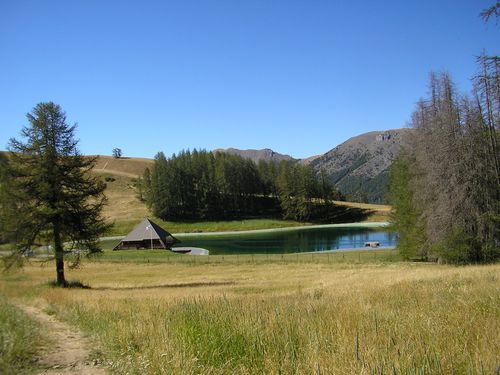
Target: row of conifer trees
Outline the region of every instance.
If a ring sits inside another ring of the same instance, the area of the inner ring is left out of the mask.
[[[240,156],[225,153],[193,150],[183,151],[168,158],[161,152],[157,154],[151,170],[147,168],[139,184],[140,196],[148,205],[156,216],[166,220],[224,219],[258,217],[279,217],[302,221],[316,220],[323,221],[328,220],[328,212],[333,206],[331,202],[332,198],[338,198],[338,193],[323,173],[318,178],[312,168],[291,162],[283,161],[279,163],[261,161],[257,164]]]

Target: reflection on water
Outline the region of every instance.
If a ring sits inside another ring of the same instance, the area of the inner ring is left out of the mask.
[[[364,247],[365,242],[372,241],[379,241],[381,247],[396,246],[396,236],[394,232],[376,230],[365,228],[315,228],[313,229],[306,229],[253,234],[207,237],[195,236],[182,238],[181,245],[187,247],[194,246],[208,249],[211,255],[232,254],[254,254],[277,253],[288,253],[318,251],[341,249],[358,248]]]

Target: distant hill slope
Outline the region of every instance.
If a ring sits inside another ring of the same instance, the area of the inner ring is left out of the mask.
[[[119,175],[134,177],[142,176],[144,170],[148,167],[152,167],[154,160],[145,158],[128,158],[130,157],[115,158],[110,156],[106,156],[98,155],[97,163],[93,170],[96,172],[105,173],[109,173]]]
[[[227,153],[233,155],[237,155],[251,160],[257,163],[261,160],[267,161],[279,162],[283,160],[288,161],[294,161],[298,160],[288,155],[278,153],[268,148],[264,149],[258,150],[251,149],[243,150],[232,148],[226,149],[218,149],[213,151],[217,152],[218,151]]]
[[[322,154],[318,154],[320,155],[315,155],[307,158],[301,159],[299,159],[299,163],[303,165],[308,165],[312,163],[314,161],[324,155]]]
[[[334,183],[345,196],[347,200],[376,203],[384,202],[387,189],[389,168],[402,145],[403,135],[412,130],[406,129],[395,129],[397,130],[379,131],[365,133],[350,139],[329,151],[320,157],[313,160],[310,164],[318,173],[323,169]]]

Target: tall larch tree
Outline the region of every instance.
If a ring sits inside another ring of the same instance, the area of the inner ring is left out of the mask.
[[[29,124],[21,130],[21,139],[11,139],[9,146],[10,153],[5,173],[8,175],[8,182],[3,187],[2,198],[8,200],[2,213],[3,231],[9,241],[16,244],[18,256],[39,244],[52,243],[55,256],[56,272],[56,285],[63,286],[67,285],[64,266],[64,246],[87,249],[91,252],[99,251],[98,243],[99,237],[108,228],[100,213],[106,201],[104,193],[105,184],[97,178],[91,175],[90,171],[95,164],[95,159],[82,156],[77,148],[78,142],[74,136],[76,125],[68,125],[65,113],[60,106],[51,102],[37,104],[27,116]]]

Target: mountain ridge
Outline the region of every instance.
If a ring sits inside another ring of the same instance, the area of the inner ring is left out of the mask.
[[[324,171],[328,177],[345,196],[349,200],[373,203],[384,203],[388,185],[389,169],[402,146],[404,137],[411,129],[405,128],[367,132],[351,138],[333,148],[325,153],[302,159],[296,159],[288,155],[278,153],[268,148],[260,150],[241,150],[233,148],[215,150],[241,156],[257,162],[261,160],[277,162],[285,160],[311,166],[318,174]]]
[[[314,160],[310,164],[318,174],[322,169],[329,178],[345,196],[349,200],[377,203],[385,202],[385,197],[388,187],[390,166],[402,147],[405,136],[412,130],[407,128],[368,132],[351,138]]]
[[[284,160],[287,161],[297,161],[300,159],[296,159],[289,155],[276,152],[270,148],[258,149],[243,149],[230,148],[226,149],[217,149],[213,152],[222,152],[233,155],[237,155],[251,160],[257,163],[261,160],[266,161],[279,162]]]
[[[242,156],[257,162],[261,160],[279,162],[283,160],[311,166],[318,175],[322,170],[347,199],[352,201],[372,203],[384,203],[388,184],[390,166],[402,146],[404,136],[412,130],[406,128],[389,130],[367,132],[351,138],[333,148],[325,153],[302,159],[296,159],[289,155],[279,153],[269,148],[258,150],[253,149],[241,150],[234,148],[213,150],[216,152],[224,152]],[[98,155],[97,163],[94,171],[100,173],[109,173],[131,177],[140,177],[145,169],[153,165],[154,159],[121,157],[117,159],[111,156]]]

